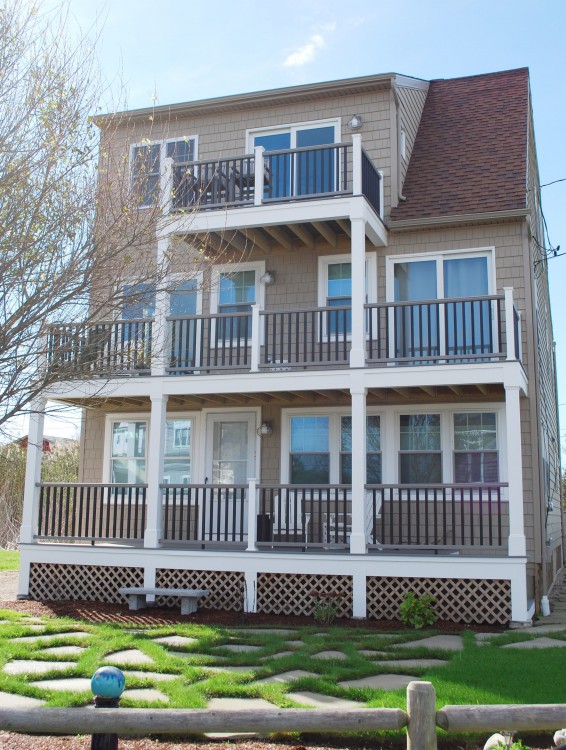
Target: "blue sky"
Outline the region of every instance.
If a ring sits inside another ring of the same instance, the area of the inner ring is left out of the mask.
[[[275,2],[271,0],[217,0],[213,3],[172,0],[69,0],[71,14],[84,33],[100,34],[98,47],[101,69],[116,100],[126,94],[127,105],[132,108],[171,103],[319,81],[388,72],[396,72],[426,79],[454,77],[527,66],[530,70],[541,184],[566,178],[566,152],[564,148],[566,109],[564,31],[566,27],[566,4],[560,0],[444,0],[290,0]],[[557,343],[563,444],[566,438],[566,277],[566,255],[549,262],[555,335]],[[561,245],[566,254],[566,181],[543,188],[543,206],[553,246]]]

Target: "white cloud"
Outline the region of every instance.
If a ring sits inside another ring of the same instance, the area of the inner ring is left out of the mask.
[[[288,55],[283,64],[287,67],[300,67],[310,62],[314,59],[317,52],[319,50],[325,46],[325,40],[321,34],[313,34],[307,43],[289,55]]]

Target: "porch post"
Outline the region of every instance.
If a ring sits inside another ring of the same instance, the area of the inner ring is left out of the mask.
[[[351,449],[352,455],[352,485],[351,489],[352,499],[352,507],[351,511],[352,523],[350,542],[350,554],[367,554],[367,545],[365,525],[365,499],[366,469],[366,396],[367,390],[364,386],[361,377],[357,376],[351,385],[352,441]]]
[[[509,528],[508,551],[509,556],[526,556],[526,544],[524,526],[523,475],[520,406],[520,387],[505,385],[506,421],[506,430],[509,503]]]
[[[352,192],[354,196],[362,195],[362,136],[358,133],[352,134]]]
[[[264,147],[260,146],[254,146],[254,205],[258,206],[262,205],[264,188]]]
[[[157,252],[159,280],[156,292],[154,320],[152,326],[151,359],[151,376],[165,376],[168,356],[168,326],[167,319],[169,304],[169,291],[163,286],[166,277],[165,268],[169,246],[169,239],[159,239]]]
[[[504,287],[505,326],[506,340],[506,360],[516,360],[516,355],[515,329],[514,320],[513,288],[509,287]]]
[[[351,335],[350,368],[356,368],[365,367],[365,324],[364,305],[366,296],[365,291],[365,219],[351,217],[351,274],[352,278],[351,287],[352,294],[351,313]]]
[[[36,530],[39,510],[39,494],[40,490],[36,485],[41,481],[41,472],[44,426],[46,400],[41,398],[33,401],[31,405],[31,412],[29,417],[28,438],[24,492],[24,502],[22,514],[22,524],[20,532],[20,544],[31,544]]]
[[[248,507],[247,530],[247,547],[246,551],[251,552],[257,551],[256,525],[257,521],[257,479],[253,478],[248,478]]]
[[[160,486],[162,481],[166,430],[166,416],[167,396],[160,394],[151,397],[151,418],[148,451],[147,473],[146,524],[144,546],[150,548],[155,548],[159,546],[161,536],[162,514],[162,500]]]
[[[250,372],[259,372],[260,346],[260,308],[259,304],[255,304],[251,306],[252,308],[252,328]]]

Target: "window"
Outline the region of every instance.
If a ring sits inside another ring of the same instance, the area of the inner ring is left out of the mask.
[[[326,256],[319,257],[318,266],[319,283],[318,288],[318,303],[320,307],[351,307],[352,301],[352,267],[350,254]],[[323,325],[322,336],[331,335],[339,337],[349,336],[351,332],[351,309],[343,310],[329,311],[323,319]],[[365,302],[376,302],[376,253],[366,253],[365,272]]]
[[[171,158],[175,164],[182,164],[196,159],[196,137],[159,142],[133,145],[131,152],[131,163],[132,185],[138,194],[140,206],[151,206],[158,202],[160,190],[160,178],[162,162],[166,158]]]
[[[251,313],[252,305],[259,304],[263,308],[264,288],[259,282],[260,277],[265,271],[265,264],[262,260],[258,262],[223,266],[214,268],[211,295],[211,312],[226,315],[227,317],[217,319],[214,337],[217,341],[239,341],[245,345],[250,342],[252,326]],[[230,317],[230,313],[247,313],[247,317]]]
[[[122,319],[127,320],[146,319],[154,316],[155,309],[155,299],[156,301],[155,288],[150,284],[143,283],[123,286],[122,307]]]
[[[170,316],[197,315],[197,302],[199,283],[196,279],[190,279],[179,283],[170,290]]]
[[[367,415],[366,444],[366,483],[371,484],[381,484],[382,480],[381,459],[380,417],[376,415]],[[351,484],[352,478],[352,416],[341,416],[340,452],[340,484]]]
[[[290,484],[330,484],[330,465],[329,416],[304,416],[291,418]]]
[[[459,355],[488,354],[493,351],[494,321],[494,308],[491,301],[471,298],[489,295],[492,287],[492,252],[483,250],[470,253],[449,253],[388,260],[388,298],[396,302],[416,302],[429,301],[431,304],[409,304],[395,307],[393,315],[395,358],[435,357],[441,355],[455,358]],[[437,299],[454,300],[441,307],[435,303]]]
[[[112,423],[111,470],[111,482],[119,484],[143,484],[146,480],[146,447],[147,423],[143,421],[117,421]]]
[[[401,484],[436,484],[442,482],[442,464],[440,418],[440,414],[414,414],[400,416],[400,441],[399,464],[399,476]]]
[[[496,413],[457,413],[453,415],[454,435],[454,483],[490,483],[499,481],[496,417]]]
[[[167,419],[164,458],[164,483],[173,484],[189,484],[191,480],[192,446],[192,419]]]

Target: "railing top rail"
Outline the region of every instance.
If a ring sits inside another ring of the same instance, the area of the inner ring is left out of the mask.
[[[215,489],[219,488],[232,489],[249,489],[249,484],[214,484],[210,483],[202,484],[181,484],[165,483],[158,486],[162,489],[172,488],[173,489],[192,489],[211,488]]]
[[[36,483],[36,487],[83,487],[102,488],[106,487],[111,488],[139,488],[143,489],[149,486],[146,484],[112,483],[77,482],[76,482],[40,482]]]
[[[325,485],[313,484],[263,484],[264,483],[256,485],[260,489],[278,489],[307,490],[323,490],[334,489],[351,491],[352,486],[347,484],[329,484]]]
[[[494,295],[480,295],[473,297],[444,298],[402,301],[389,301],[383,302],[365,303],[364,308],[369,309],[383,307],[408,306],[424,305],[443,304],[451,303],[474,302],[504,300],[504,294],[496,294]]]
[[[346,305],[337,306],[308,308],[299,308],[275,310],[260,310],[260,315],[270,315],[289,314],[312,313],[322,312],[345,311],[351,310],[351,306]]]
[[[346,148],[351,147],[351,143],[341,142],[337,142],[339,143],[323,144],[312,146],[294,148],[290,149],[282,149],[264,152],[264,156],[271,156],[282,155],[305,152],[335,149],[346,147]]]
[[[251,317],[252,314],[249,310],[248,312],[220,313],[212,313],[196,315],[181,315],[167,316],[165,320],[169,321],[188,320],[211,319],[226,319]]]
[[[415,489],[478,489],[495,489],[509,486],[507,482],[494,482],[492,483],[471,483],[449,484],[373,484],[365,484],[366,489],[407,489],[411,490]]]
[[[237,155],[229,156],[225,156],[201,160],[197,160],[182,162],[175,162],[173,166],[175,168],[183,167],[200,166],[207,164],[217,164],[227,162],[239,161],[246,159],[254,159],[254,153],[250,154]]]
[[[97,326],[107,325],[109,326],[123,324],[146,323],[154,322],[154,317],[146,317],[148,318],[110,319],[105,319],[89,321],[72,322],[64,323],[51,323],[47,324],[47,329],[52,329],[69,327],[82,328],[91,328]]]

